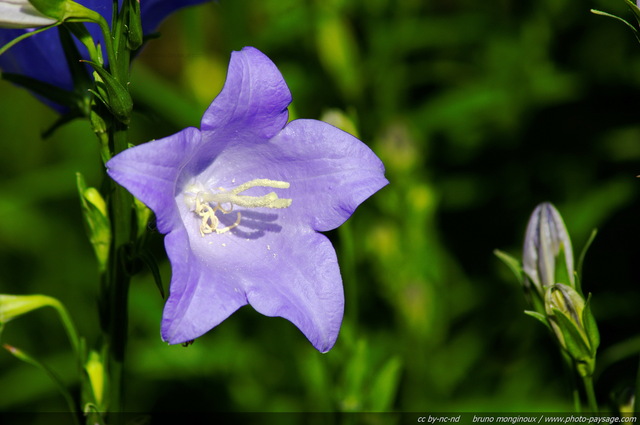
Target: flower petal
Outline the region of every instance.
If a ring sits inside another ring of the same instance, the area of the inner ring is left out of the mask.
[[[229,310],[237,308],[239,299],[234,298],[239,292],[259,312],[265,315],[283,317],[296,325],[319,351],[326,352],[333,346],[338,335],[343,315],[344,301],[342,283],[335,251],[327,238],[306,227],[287,225],[286,210],[274,212],[266,209],[246,209],[238,208],[220,217],[222,225],[228,225],[236,219],[237,212],[241,213],[242,218],[239,226],[223,234],[210,233],[202,236],[199,231],[199,218],[183,203],[178,203],[189,239],[188,248],[172,248],[179,254],[176,258],[169,252],[172,265],[181,266],[188,259],[178,257],[190,249],[197,264],[194,269],[204,276],[197,281],[198,295],[191,298],[189,303],[181,302],[180,306],[172,308],[190,318],[208,317],[210,326],[201,333],[214,327],[229,314]],[[214,315],[211,305],[197,298],[202,295],[214,299],[216,304],[229,294],[233,296],[231,306],[215,307],[221,313]],[[181,336],[185,331],[181,327],[189,329],[193,326],[190,319],[179,325],[174,325]],[[178,284],[183,285],[182,281],[174,277],[171,288],[172,296]],[[192,339],[198,335],[189,334]],[[181,294],[185,289],[177,289]],[[171,244],[167,241],[167,250]]]
[[[239,51],[232,52],[226,81],[222,90],[206,111],[202,119],[201,128],[203,132],[216,132],[216,138],[220,140],[234,139],[238,137],[257,137],[256,142],[270,138],[283,128],[289,118],[287,108],[292,99],[291,94],[281,74],[273,62],[266,56],[258,50],[252,47],[246,47]]]
[[[389,182],[384,176],[384,166],[378,157],[363,143],[355,137],[324,122],[300,119],[291,122],[278,134],[266,143],[255,145],[252,139],[239,140],[227,146],[203,174],[201,179],[229,189],[232,181],[238,184],[258,178],[264,178],[289,182],[292,187],[279,192],[280,197],[292,199],[292,204],[286,211],[287,219],[292,223],[309,226],[318,231],[328,231],[336,228],[346,221],[361,203]],[[246,194],[261,196],[273,190],[256,188]],[[215,144],[203,133],[204,145]],[[214,150],[212,145],[207,151]]]
[[[313,232],[305,234],[291,235],[274,239],[274,246],[270,251],[279,250],[270,265],[254,264],[251,270],[245,270],[247,298],[250,304],[260,313],[265,315],[282,317],[290,321],[300,329],[319,352],[328,352],[333,346],[338,336],[344,312],[344,296],[342,283],[335,251],[326,236]]]
[[[191,249],[185,227],[173,231],[165,237],[165,246],[171,263],[172,275],[170,287],[171,291],[164,308],[161,329],[162,339],[172,344],[182,343],[197,338],[216,326],[239,308],[247,303],[244,292],[240,290],[237,283],[224,274],[220,274],[220,270],[212,270],[213,263],[202,257],[198,258]]]
[[[174,199],[182,170],[191,158],[201,139],[200,130],[193,128],[187,128],[169,137],[142,144],[124,151],[107,162],[107,171],[111,178],[126,188],[137,198],[154,211],[156,215],[159,232],[167,233],[178,226],[180,218]]]

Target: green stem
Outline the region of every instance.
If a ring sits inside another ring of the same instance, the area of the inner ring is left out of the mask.
[[[111,224],[112,240],[108,266],[102,277],[101,310],[101,320],[103,331],[109,378],[109,412],[121,412],[123,407],[123,377],[128,325],[128,292],[130,283],[129,262],[130,250],[135,237],[133,223],[133,197],[122,187],[110,179],[108,183],[109,199],[109,211]],[[123,87],[129,88],[129,68],[131,53],[127,46],[127,21],[128,17],[127,2],[123,3],[122,10],[118,11],[118,1],[114,0],[114,11],[111,31],[106,26],[106,22],[99,22],[105,38],[111,76]],[[96,105],[93,118],[94,129],[103,147],[102,156],[105,161],[128,148],[128,126],[123,122],[130,122],[129,117],[119,119],[113,116],[103,107]]]
[[[122,410],[122,379],[124,368],[125,349],[127,341],[128,313],[128,292],[130,277],[127,268],[127,252],[132,236],[132,197],[125,189],[111,181],[113,196],[111,200],[111,217],[113,237],[113,242],[109,269],[107,273],[107,292],[108,306],[107,339],[109,358],[110,390],[111,410],[117,412]],[[128,148],[127,133],[127,128],[114,118],[111,124],[111,137],[114,155]]]
[[[579,389],[578,390],[579,385],[577,381],[577,378],[573,360],[569,356],[558,344],[563,360],[563,364],[565,371],[565,375],[572,395],[572,399],[575,413],[580,413],[582,410],[582,406]]]
[[[585,391],[589,408],[592,413],[596,413],[599,411],[594,389],[593,382],[593,377],[589,375],[589,376],[582,376]]]

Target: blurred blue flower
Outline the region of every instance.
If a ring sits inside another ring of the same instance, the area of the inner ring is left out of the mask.
[[[1,72],[23,75],[58,87],[70,91],[74,88],[71,72],[67,63],[60,39],[58,27],[40,33],[21,41],[0,56],[0,68]],[[143,0],[141,4],[141,18],[144,35],[152,33],[169,14],[182,7],[203,3],[208,0]],[[111,26],[113,0],[77,0],[77,2],[101,14]],[[0,47],[8,42],[33,29],[0,29]],[[103,37],[97,24],[85,24],[95,41],[104,46]],[[78,42],[78,48],[84,58],[89,59],[86,48]],[[52,105],[59,111],[64,110],[60,106]]]
[[[282,76],[270,59],[254,48],[248,47],[232,54],[226,82],[221,92],[204,114],[200,129],[188,128],[174,135],[128,149],[107,162],[108,174],[155,212],[159,231],[166,234],[165,245],[172,267],[171,292],[163,313],[162,338],[172,344],[182,343],[199,337],[220,323],[241,306],[249,304],[264,315],[284,317],[296,325],[319,351],[327,352],[335,343],[343,316],[344,296],[336,254],[329,240],[319,232],[335,229],[347,220],[359,204],[388,183],[382,162],[367,146],[354,137],[324,122],[300,119],[287,123],[291,94]]]

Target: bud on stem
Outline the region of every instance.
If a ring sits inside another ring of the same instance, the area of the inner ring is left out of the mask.
[[[524,244],[523,255],[524,285],[528,292],[533,292],[539,301],[544,299],[547,288],[556,283],[563,283],[575,288],[574,265],[572,246],[568,233],[561,216],[554,206],[550,203],[545,202],[537,206],[532,214],[527,227]]]

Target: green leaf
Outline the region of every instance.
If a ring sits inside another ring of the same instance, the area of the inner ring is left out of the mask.
[[[640,10],[636,4],[636,3],[633,2],[629,0],[625,0],[625,2],[631,10],[635,17],[637,22],[640,24]]]
[[[496,249],[492,252],[506,265],[507,265],[516,276],[519,282],[523,282],[524,273],[520,261],[516,259],[508,254],[500,250]]]
[[[56,373],[47,366],[21,350],[8,344],[4,344],[3,347],[10,353],[20,360],[36,367],[40,369],[46,373],[56,385],[58,389],[65,399],[69,408],[69,412],[73,415],[75,424],[79,424],[75,414],[78,410],[70,393]]]
[[[19,42],[23,40],[39,33],[55,27],[61,24],[58,22],[54,23],[54,24],[36,29],[36,30],[26,32],[1,47],[0,48],[0,56],[4,53],[10,48]]]
[[[76,93],[67,91],[55,86],[23,75],[8,73],[2,73],[2,78],[8,81],[23,87],[54,102],[72,109],[78,104],[78,96]]]
[[[381,369],[373,382],[370,392],[370,404],[369,409],[373,411],[384,412],[390,409],[397,392],[402,363],[400,357],[391,357]]]
[[[42,307],[49,306],[54,308],[58,313],[66,330],[72,345],[76,353],[79,353],[80,344],[75,327],[65,307],[55,298],[43,295],[16,295],[0,294],[0,324],[6,323],[16,318]]]
[[[592,358],[591,352],[584,337],[574,322],[560,310],[553,308],[553,318],[562,336],[563,342],[563,346],[572,358],[577,361],[586,361]]]
[[[157,261],[150,251],[146,250],[143,250],[138,253],[138,257],[149,269],[152,274],[155,283],[160,292],[163,299],[165,299],[165,294],[163,286],[162,280]]]
[[[580,293],[582,293],[581,283],[582,279],[582,270],[585,257],[588,250],[594,241],[597,234],[597,229],[593,229],[579,256],[577,266],[576,272],[577,276],[576,283],[576,290]]]
[[[638,30],[632,25],[624,19],[617,16],[599,10],[593,9],[589,11],[594,14],[607,17],[612,18],[619,21],[623,23],[633,31],[636,37],[640,42],[640,35],[638,34]]]
[[[582,315],[582,319],[586,333],[590,343],[592,357],[595,357],[596,351],[600,343],[600,336],[599,332],[595,318],[592,313],[590,304],[591,298],[591,294],[589,294],[586,301],[584,309]]]
[[[550,325],[545,315],[542,314],[538,312],[529,310],[525,310],[524,313],[527,315],[536,319],[546,326],[546,327],[550,329]]]

